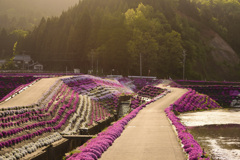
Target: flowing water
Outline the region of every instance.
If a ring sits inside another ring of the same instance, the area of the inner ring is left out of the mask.
[[[240,160],[240,108],[235,108],[231,109],[221,109],[215,110],[181,114],[178,116],[183,124],[188,127],[189,132],[191,133],[198,142],[205,150],[213,160]]]

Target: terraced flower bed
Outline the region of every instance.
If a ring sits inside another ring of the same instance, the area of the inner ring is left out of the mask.
[[[111,126],[97,135],[97,137],[93,138],[88,141],[83,145],[79,147],[75,150],[69,153],[67,153],[67,155],[65,158],[68,160],[76,160],[80,159],[93,160],[99,159],[104,152],[111,146],[116,139],[120,136],[128,122],[136,116],[140,110],[147,106],[149,104],[155,101],[156,101],[156,99],[152,99],[152,100],[143,104],[139,106],[130,113],[121,119],[116,122]]]
[[[64,78],[55,82],[49,89],[37,102],[28,106],[14,106],[0,109],[0,158],[15,159],[19,159],[33,153],[39,149],[52,143],[61,140],[63,135],[69,135],[80,134],[82,130],[95,126],[111,117],[116,110],[117,110],[119,98],[124,95],[128,95],[132,96],[134,92],[117,81],[115,80],[109,80],[87,75],[82,75],[69,78]],[[106,132],[102,133],[99,139],[101,141],[103,140],[107,142],[111,139],[112,135],[116,138],[120,133],[127,122],[136,115],[139,110],[146,105],[156,100],[155,98],[162,94],[164,90],[152,86],[148,86],[138,93],[140,97],[150,98],[148,102],[139,107],[138,99],[135,108],[135,110],[121,121],[116,123],[115,127],[111,128]],[[22,89],[23,85],[9,94],[11,96]]]
[[[135,92],[137,92],[143,88],[144,87],[148,85],[154,86],[152,85],[157,84],[158,84],[162,82],[162,81],[158,79],[148,78],[129,78],[125,77],[123,78],[119,78],[118,81],[124,85],[129,87],[130,88]]]
[[[131,102],[130,106],[132,109],[136,109],[141,103],[143,103],[142,97],[136,96],[134,96],[131,98]]]
[[[219,104],[214,100],[209,97],[209,96],[202,94],[200,94],[194,90],[190,89],[189,90],[189,91],[174,103],[173,108],[175,111],[183,113],[182,112],[192,111],[203,110],[204,110],[216,108],[221,108]]]
[[[0,111],[0,158],[19,159],[37,150],[37,149],[62,139],[61,134],[66,135],[79,134],[80,130],[96,125],[98,122],[106,120],[111,114],[95,100],[91,99],[90,96],[84,95],[80,95],[65,84],[59,80],[39,99],[37,103],[30,106],[16,106],[4,108]]]
[[[67,121],[72,113],[75,112],[77,106],[79,102],[79,98],[77,94],[69,89],[62,95],[59,94],[64,87],[60,87],[62,88],[53,96],[53,100],[54,99],[58,98],[59,100],[52,103],[50,102],[44,106],[41,107],[25,108],[23,110],[17,111],[15,107],[5,110],[1,112],[1,124],[2,128],[0,130],[0,154],[5,156],[5,158],[10,156],[12,158],[22,157],[26,155],[27,153],[31,153],[41,147],[46,145],[38,145],[38,143],[30,145],[28,145],[43,137],[51,136],[55,132],[61,130],[65,126]],[[61,139],[60,134],[57,139],[52,137],[49,141],[52,141]]]
[[[142,97],[146,97],[151,99],[164,92],[166,90],[164,89],[163,89],[149,85],[145,86],[141,89],[141,90],[137,92],[138,95]]]
[[[63,78],[64,83],[80,94],[84,95],[88,95],[91,99],[96,101],[102,106],[107,109],[112,113],[113,110],[116,110],[119,97],[122,95],[131,95],[133,92],[121,84],[117,81],[109,80],[87,75],[83,75],[81,76],[75,77],[64,79]]]
[[[107,118],[111,116],[107,109],[106,109],[102,107],[96,102],[90,99],[91,98],[85,95],[84,96],[80,95],[80,102],[76,109],[76,110],[70,119],[68,124],[65,129],[60,134],[67,135],[79,134],[81,129],[86,129],[91,126],[97,125],[98,122],[106,120]]]
[[[137,107],[143,103],[145,103],[146,99],[150,100],[162,94],[168,90],[152,86],[150,85],[148,85],[144,87],[140,90],[139,90],[135,96],[132,96],[131,101],[130,107],[133,109],[137,108]]]

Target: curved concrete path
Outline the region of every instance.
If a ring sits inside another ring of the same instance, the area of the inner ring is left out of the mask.
[[[172,92],[167,94],[166,96],[160,99],[149,105],[145,108],[141,110],[135,118],[129,122],[122,134],[113,144],[107,151],[102,154],[101,160],[183,160],[187,159],[178,141],[176,134],[171,125],[168,119],[165,114],[164,109],[173,103],[185,93],[188,91],[185,89],[169,88]]]

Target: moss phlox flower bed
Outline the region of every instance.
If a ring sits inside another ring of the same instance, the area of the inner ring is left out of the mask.
[[[130,120],[134,118],[138,113],[138,112],[149,104],[155,101],[156,101],[156,99],[152,99],[152,100],[142,105],[135,109],[130,113],[126,116],[120,120],[119,120],[116,122],[111,126],[106,129],[108,130],[103,131],[97,135],[97,137],[93,139],[91,139],[77,149],[78,150],[76,151],[81,153],[76,153],[70,156],[67,156],[67,160],[95,160],[101,157],[101,156],[113,143],[121,134],[125,128],[124,126],[126,126]]]
[[[165,112],[173,125],[175,126],[178,136],[178,137],[181,141],[183,148],[188,155],[189,156],[189,160],[199,160],[203,159],[208,160],[211,158],[206,157],[206,155],[199,144],[198,143],[190,133],[188,132],[186,127],[182,124],[181,123],[179,118],[174,114],[174,110],[179,112],[183,112],[201,110],[205,110],[217,108],[221,108],[218,103],[217,103],[209,97],[206,95],[200,94],[195,91],[191,89],[188,89],[190,90],[186,93],[173,104],[169,106],[169,107],[165,109]]]

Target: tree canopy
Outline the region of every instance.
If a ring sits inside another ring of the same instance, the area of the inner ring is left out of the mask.
[[[114,74],[131,75],[139,75],[140,59],[140,54],[142,57],[143,75],[152,75],[164,78],[181,78],[183,69],[183,50],[187,51],[186,64],[186,77],[190,79],[233,79],[237,72],[238,66],[231,67],[214,61],[212,55],[208,54],[213,50],[208,43],[212,37],[204,33],[208,30],[220,34],[238,53],[240,49],[240,36],[237,32],[240,24],[238,23],[240,6],[238,1],[216,0],[209,1],[203,0],[144,0],[140,2],[136,0],[81,0],[79,4],[62,13],[60,17],[43,18],[38,26],[25,37],[19,40],[18,51],[24,50],[30,53],[33,58],[43,63],[46,69],[55,70],[63,70],[67,65],[69,69],[78,68],[85,73],[93,67],[95,73],[110,74],[114,68]],[[222,73],[234,72],[233,77],[210,73],[209,67],[216,64],[219,67],[228,67],[228,69]]]

